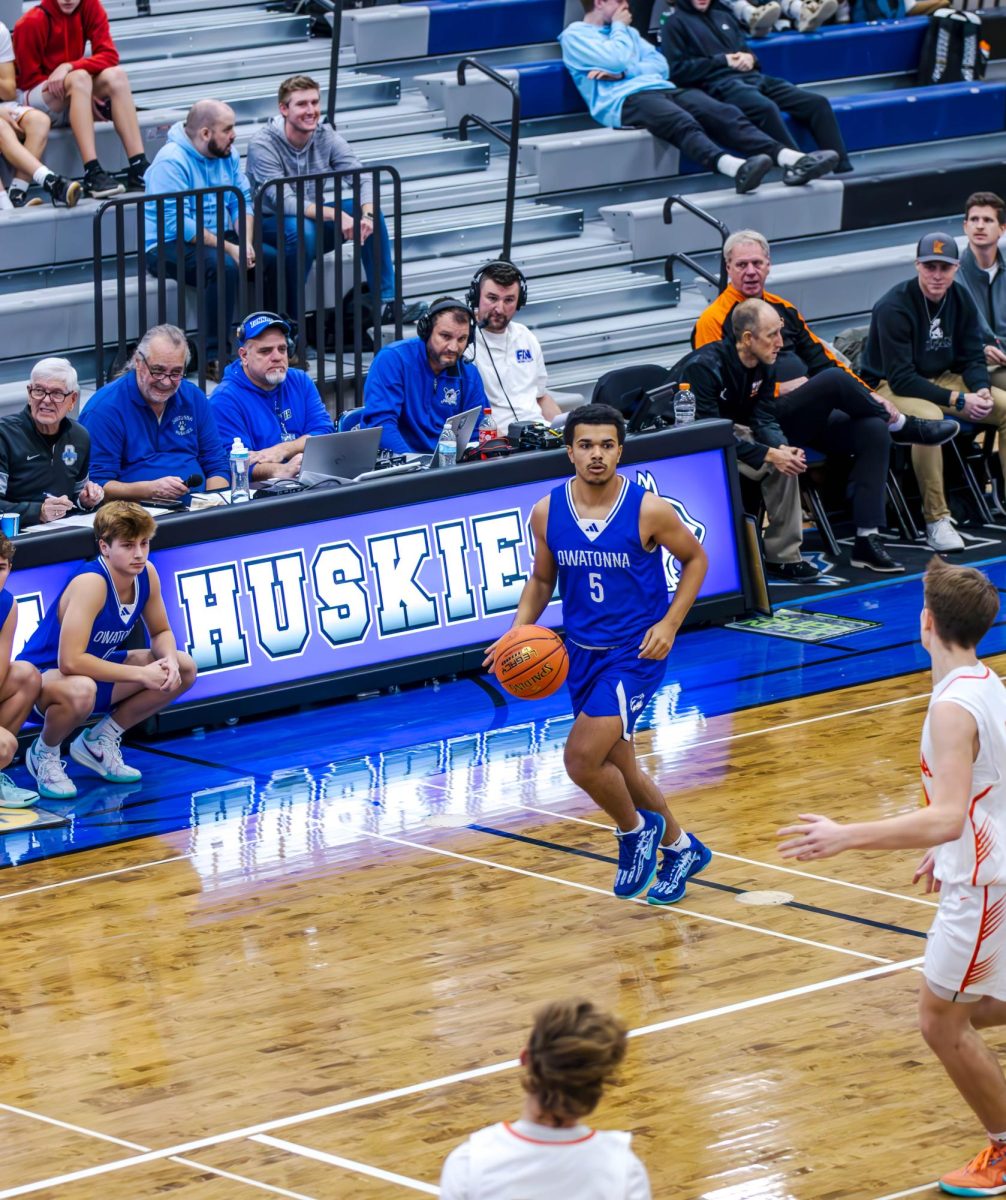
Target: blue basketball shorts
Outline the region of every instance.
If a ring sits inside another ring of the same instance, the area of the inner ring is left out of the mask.
[[[596,650],[586,649],[567,639],[566,646],[570,661],[567,682],[575,717],[582,713],[591,717],[619,717],[622,722],[624,740],[629,740],[640,716],[665,678],[666,660],[657,661],[638,658],[638,644]]]
[[[96,693],[94,706],[92,710],[93,715],[102,716],[108,713],[112,706],[112,694],[115,684],[108,681],[96,681]],[[126,662],[127,650],[115,650],[103,656],[106,660],[120,664]],[[44,722],[44,716],[34,705],[28,718],[39,723]],[[53,668],[40,667],[42,673]]]

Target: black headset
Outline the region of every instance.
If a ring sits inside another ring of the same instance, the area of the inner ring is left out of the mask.
[[[451,297],[447,297],[436,303],[416,321],[417,336],[424,342],[428,342],[432,334],[436,317],[442,313],[452,311],[463,311],[467,316],[469,328],[468,333],[468,344],[474,345],[476,326],[475,316],[470,307],[463,301]]]
[[[528,297],[527,281],[522,271],[512,263],[506,260],[493,260],[480,268],[473,277],[465,295],[465,300],[468,306],[472,311],[477,311],[481,298],[481,288],[485,275],[491,268],[506,267],[516,272],[519,288],[516,308],[517,312],[526,305]]]
[[[236,328],[236,334],[239,344],[245,342],[246,330],[246,325],[256,317],[266,317],[271,319],[272,324],[283,329],[286,335],[288,356],[292,358],[296,355],[298,327],[295,321],[268,310],[249,313]]]

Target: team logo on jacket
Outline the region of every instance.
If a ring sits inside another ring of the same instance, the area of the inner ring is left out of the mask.
[[[177,414],[173,420],[173,429],[176,435],[181,436],[187,436],[193,433],[194,429],[194,420],[191,414]]]
[[[458,405],[460,397],[457,389],[453,387],[445,387],[442,396],[442,403],[447,406],[454,407]]]
[[[76,448],[71,444],[67,444],[63,449],[61,457],[64,464],[68,469],[72,469],[78,461],[78,454]]]

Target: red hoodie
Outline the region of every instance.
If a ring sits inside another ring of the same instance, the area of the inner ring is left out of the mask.
[[[14,46],[17,86],[25,92],[48,79],[49,75],[61,64],[69,62],[74,69],[82,69],[94,76],[119,63],[119,55],[111,36],[107,15],[100,0],[82,0],[74,12],[68,16],[61,10],[56,0],[41,0],[40,5],[24,14],[15,24],[12,34]],[[92,55],[84,58],[85,45],[89,41]]]

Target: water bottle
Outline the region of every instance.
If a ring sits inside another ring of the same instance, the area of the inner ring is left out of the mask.
[[[695,420],[696,414],[696,402],[694,394],[690,389],[688,382],[682,382],[673,400],[674,422],[676,426],[689,424]]]
[[[448,420],[444,425],[438,441],[438,466],[443,467],[455,467],[457,460],[457,437],[453,427]]]
[[[231,486],[231,504],[249,501],[251,497],[249,478],[249,451],[239,436],[234,438],[230,452]]]
[[[498,430],[496,422],[493,415],[491,406],[487,405],[484,409],[478,435],[478,439],[480,447],[486,442],[497,438],[498,434]]]

